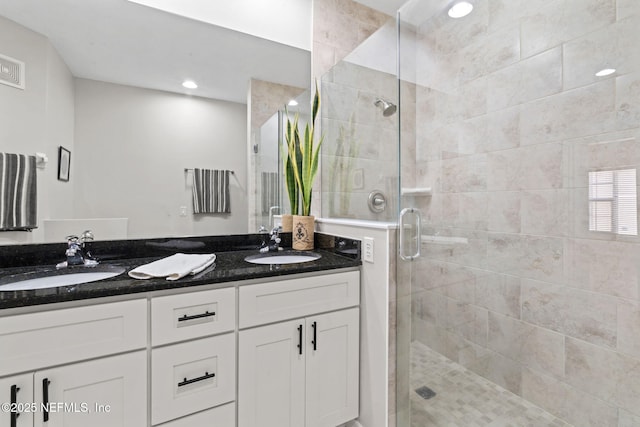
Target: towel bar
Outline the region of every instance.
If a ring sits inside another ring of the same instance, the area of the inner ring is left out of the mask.
[[[184,172],[187,173],[188,171],[192,171],[195,169],[193,168],[184,168]],[[234,174],[236,173],[232,170],[228,171],[232,174]]]

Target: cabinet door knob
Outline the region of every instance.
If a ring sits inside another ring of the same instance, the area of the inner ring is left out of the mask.
[[[299,341],[297,346],[299,351],[299,355],[301,355],[303,354],[303,350],[302,345],[303,345],[302,336],[302,332],[303,326],[301,325],[298,326]]]

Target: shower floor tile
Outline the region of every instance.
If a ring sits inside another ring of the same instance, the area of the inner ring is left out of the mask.
[[[571,427],[571,425],[552,415],[531,403],[448,359],[419,342],[412,342],[411,347],[411,427]],[[425,390],[421,387],[427,387],[436,394],[426,400],[414,390]]]

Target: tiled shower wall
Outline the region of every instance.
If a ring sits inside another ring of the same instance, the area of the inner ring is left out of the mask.
[[[322,200],[323,216],[334,218],[351,218],[382,221],[394,221],[397,215],[398,162],[398,114],[384,118],[381,109],[374,105],[376,98],[385,98],[397,104],[397,77],[349,62],[341,61],[322,77],[322,127],[325,133],[322,155]],[[387,205],[383,212],[373,212],[368,207],[368,195],[375,190],[380,190],[386,197]]]
[[[415,185],[433,188],[433,196],[415,199],[424,214],[423,257],[417,262],[413,295],[412,336],[431,348],[577,426],[640,426],[640,241],[638,236],[589,231],[588,171],[640,169],[640,50],[638,46],[639,0],[477,0],[472,14],[457,21],[441,15],[422,20],[416,28],[416,51],[400,52],[416,61]],[[595,72],[608,66],[618,69],[613,76],[596,77]]]

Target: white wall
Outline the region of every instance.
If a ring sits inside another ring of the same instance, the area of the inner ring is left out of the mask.
[[[40,227],[32,233],[22,232],[0,232],[0,243],[28,243],[42,240],[42,219],[47,218],[51,215],[65,215],[71,210],[68,202],[72,197],[72,186],[57,180],[57,149],[60,144],[73,151],[73,122],[74,116],[73,95],[73,78],[69,70],[45,37],[0,16],[0,53],[24,62],[26,73],[25,79],[26,85],[24,90],[5,85],[0,85],[0,152],[33,155],[37,152],[43,152],[48,156],[49,162],[46,168],[37,170],[38,190],[38,222]]]
[[[246,105],[76,78],[76,150],[72,154],[74,163],[71,174],[75,192],[74,206],[76,218],[117,217],[129,218],[129,238],[247,233],[246,154]],[[191,196],[193,174],[184,172],[185,168],[229,169],[235,171],[230,180],[231,202],[231,215],[193,215]],[[179,216],[181,206],[187,207],[187,216]]]

